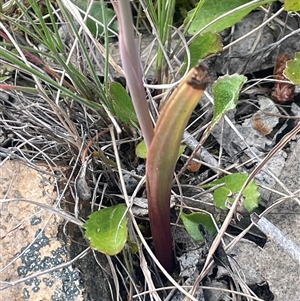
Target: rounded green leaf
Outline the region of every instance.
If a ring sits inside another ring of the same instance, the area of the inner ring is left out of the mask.
[[[201,234],[198,228],[199,224],[203,224],[208,231],[213,235],[216,233],[216,229],[212,219],[210,215],[207,213],[201,212],[197,212],[189,214],[185,214],[183,211],[180,216],[185,228],[191,237],[196,241],[204,241],[204,239]]]
[[[226,209],[226,202],[228,201],[232,203],[235,199],[236,196],[239,192],[248,177],[248,173],[236,173],[228,175],[221,178],[203,186],[203,188],[208,188],[213,187],[219,184],[225,184],[224,186],[217,188],[214,192],[214,202],[217,207],[221,209]],[[256,208],[257,208],[259,204],[260,194],[258,190],[258,187],[252,179],[249,184],[243,192],[244,201],[243,199],[243,205],[247,210],[248,212],[252,212]]]
[[[208,32],[203,34],[196,37],[192,42],[189,47],[191,58],[190,67],[196,66],[200,59],[201,59],[211,54],[220,52],[222,50],[223,46],[221,37],[218,34],[210,32]],[[187,55],[185,55],[184,61],[186,62],[185,66],[187,66]],[[183,74],[186,70],[186,68],[183,68],[182,70]]]
[[[220,121],[220,120],[228,110],[235,108],[238,100],[240,91],[244,83],[246,82],[247,78],[242,75],[235,74],[231,75],[226,75],[218,79],[213,85],[213,95],[215,104],[214,107],[214,114],[212,122],[213,125]]]
[[[127,207],[123,204],[118,205],[102,209],[91,214],[88,219],[83,226],[86,230],[85,236],[90,240],[91,247],[96,250],[109,255],[115,255],[120,252],[123,248],[127,240],[127,226],[128,218],[126,214]]]
[[[215,205],[220,209],[224,210],[227,208],[226,206],[226,202],[229,198],[232,202],[233,200],[232,196],[233,197],[234,196],[231,190],[227,187],[224,187],[224,186],[215,190],[213,196],[213,200]]]
[[[287,62],[286,64],[286,68],[284,71],[284,75],[295,84],[300,85],[300,52],[297,52],[294,59]]]

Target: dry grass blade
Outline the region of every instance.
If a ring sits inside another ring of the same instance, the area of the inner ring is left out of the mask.
[[[156,301],[161,301],[161,299],[158,294],[157,292],[151,276],[148,265],[146,261],[142,250],[140,248],[139,252],[140,256],[140,265],[142,270],[145,277],[145,280],[149,288],[149,295]]]
[[[67,213],[65,210],[57,209],[52,206],[35,201],[26,199],[18,198],[14,199],[0,199],[0,203],[11,202],[16,201],[14,202],[18,202],[20,201],[30,203],[47,210],[52,213],[57,215],[81,227],[83,224],[83,222],[72,215]]]

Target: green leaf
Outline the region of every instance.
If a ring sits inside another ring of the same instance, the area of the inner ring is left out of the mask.
[[[198,228],[199,224],[203,224],[208,231],[213,235],[216,233],[216,229],[212,219],[210,215],[207,213],[201,212],[197,212],[189,214],[185,214],[183,211],[180,216],[185,228],[191,237],[196,241],[204,241],[204,239],[201,234]]]
[[[218,79],[213,85],[213,95],[215,104],[214,107],[214,114],[211,126],[219,122],[220,120],[228,110],[235,108],[238,100],[239,94],[243,84],[245,83],[247,79],[245,76],[235,74],[233,75],[226,75]]]
[[[113,82],[112,84],[111,82],[109,89],[112,99],[113,104],[113,108],[118,118],[127,124],[135,126],[138,124],[138,120],[135,111],[132,101],[128,94],[126,90],[121,84],[117,82]]]
[[[288,11],[300,11],[300,1],[298,0],[285,0],[284,3],[284,9]]]
[[[284,75],[295,84],[300,85],[300,52],[298,52],[295,54],[295,58],[293,60],[289,60],[286,64],[286,68],[284,71]]]
[[[203,186],[203,188],[208,188],[213,187],[220,184],[224,184],[226,185],[218,188],[214,191],[214,202],[217,207],[221,209],[226,209],[226,201],[233,203],[237,193],[238,193],[248,177],[248,174],[244,173],[235,173],[233,174],[227,175],[220,179],[214,181],[210,183]],[[259,202],[260,194],[258,190],[258,187],[252,179],[249,184],[243,192],[244,201],[243,202],[243,206],[248,210],[246,211],[251,212],[258,207]]]
[[[135,150],[137,157],[144,159],[148,158],[147,157],[147,149],[146,145],[145,140],[142,140],[142,141],[137,144],[139,145],[137,145]]]
[[[223,46],[221,37],[218,34],[210,32],[208,32],[203,34],[196,37],[192,42],[189,47],[190,52],[191,56],[190,68],[196,65],[199,61],[201,59],[211,54],[220,52],[221,51]],[[182,72],[183,74],[186,70],[187,62],[187,56],[186,54],[184,59],[185,63],[185,68],[182,68]]]
[[[208,31],[215,32],[219,32],[237,23],[238,22],[253,10],[262,5],[276,1],[274,0],[264,0],[253,2],[255,1],[249,2],[249,0],[210,0],[205,2],[200,10],[196,14],[188,30],[189,34],[196,34],[208,24],[224,14],[232,11],[232,12],[220,19],[216,21],[212,24],[204,29],[201,33],[208,32]],[[191,10],[188,14],[187,18],[185,19],[184,23],[186,26],[194,15],[194,10]],[[246,7],[242,8],[239,7],[245,4],[249,4]]]
[[[98,35],[102,35],[104,31],[103,27],[90,18],[91,17],[92,17],[98,21],[103,24],[104,23],[104,19],[102,13],[102,5],[104,5],[100,2],[94,2],[92,5],[90,10],[88,16],[86,23],[87,26],[93,35],[93,36],[97,37]],[[105,5],[105,10],[104,8],[106,15],[108,24],[110,24],[109,27],[112,31],[118,32],[118,26],[116,21],[111,22],[115,15],[114,11]],[[87,7],[88,1],[78,1],[77,6],[86,12],[87,11]],[[84,17],[84,14],[82,14],[82,17]]]
[[[91,214],[88,219],[83,226],[86,230],[85,236],[90,240],[91,247],[96,250],[109,255],[114,255],[120,252],[123,248],[127,240],[127,226],[128,218],[126,214],[127,207],[123,204],[118,205],[102,209]]]
[[[147,148],[145,142],[145,140],[142,140],[136,147],[136,154],[139,158],[146,159],[147,157]],[[185,146],[184,145],[180,145],[179,150],[178,159],[183,154],[185,150]]]

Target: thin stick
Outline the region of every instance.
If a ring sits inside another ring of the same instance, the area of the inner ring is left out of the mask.
[[[268,238],[274,242],[283,250],[294,260],[300,265],[300,247],[286,236],[275,226],[264,217],[259,217],[256,213],[252,213],[251,216],[251,220]]]

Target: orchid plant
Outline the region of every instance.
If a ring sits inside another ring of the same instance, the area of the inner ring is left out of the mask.
[[[4,41],[0,43],[0,61],[7,63],[28,74],[32,75],[36,83],[35,87],[23,87],[0,83],[0,89],[12,89],[42,94],[52,106],[53,102],[48,97],[51,93],[45,87],[54,87],[57,104],[61,95],[84,104],[99,113],[109,124],[110,110],[119,117],[116,108],[112,103],[112,99],[133,104],[137,119],[134,123],[138,122],[148,150],[146,166],[146,183],[150,224],[156,256],[168,272],[172,272],[174,268],[174,261],[170,223],[170,197],[174,171],[184,130],[193,111],[210,81],[206,65],[197,62],[208,55],[222,51],[222,41],[217,33],[239,21],[252,10],[274,0],[238,0],[229,2],[224,0],[199,1],[195,8],[189,12],[185,20],[183,36],[188,33],[193,36],[190,42],[191,60],[186,56],[185,74],[179,84],[169,98],[160,113],[155,125],[149,111],[138,50],[135,44],[132,14],[129,0],[111,1],[117,17],[119,30],[118,36],[121,60],[131,100],[125,89],[122,89],[123,97],[114,97],[120,87],[115,83],[108,84],[108,66],[109,60],[105,60],[105,82],[101,83],[90,55],[81,38],[77,26],[79,24],[97,48],[103,50],[99,42],[91,33],[85,22],[88,16],[88,10],[81,16],[75,4],[67,0],[59,1],[60,8],[82,49],[82,53],[87,65],[89,77],[85,77],[79,69],[71,61],[71,53],[62,55],[64,48],[58,32],[58,25],[51,12],[52,4],[50,0],[45,1],[51,24],[49,27],[41,13],[37,1],[28,0],[34,14],[29,14],[26,5],[16,1],[17,8],[32,25],[35,31],[30,31],[25,25],[19,24],[9,15],[10,7],[2,11],[3,18],[10,24],[14,25],[34,40],[50,49],[50,53],[37,50],[26,44],[19,43],[5,26],[0,22],[0,35]],[[170,42],[175,1],[159,0],[156,7],[151,0],[147,6],[153,30],[159,36],[160,44],[156,67],[158,71],[166,72],[164,60],[165,51],[164,46]],[[214,124],[220,120],[227,110],[235,107],[241,87],[247,79],[243,76],[233,75],[220,78],[213,84],[214,107],[214,117],[204,136],[208,136]],[[119,244],[108,250],[105,243],[103,252],[110,255],[120,252],[126,241],[126,231],[127,221],[124,217],[126,210],[125,205],[96,212],[97,217],[106,221],[114,213],[123,221],[114,224],[115,229],[121,229],[122,239],[118,240]],[[102,27],[107,38],[110,19],[106,19],[106,7],[102,0],[100,6],[94,6],[102,10],[103,22]],[[64,71],[59,73],[41,59],[40,54],[61,66]],[[85,225],[87,238],[94,236],[89,230],[89,224],[95,228],[95,236],[99,234],[98,227],[92,220]],[[17,51],[7,51],[7,44],[14,47]],[[40,19],[40,26],[36,25],[35,15]],[[111,244],[115,243],[117,237],[113,237]],[[145,3],[141,0],[141,5],[146,9]],[[68,123],[69,118],[62,114]],[[76,131],[70,133],[77,137]],[[188,64],[192,61],[192,69]],[[48,84],[42,86],[41,81]],[[70,78],[64,78],[66,73]],[[110,233],[110,228],[104,230]],[[98,236],[97,240],[104,242]],[[92,247],[99,248],[92,243]],[[74,17],[78,23],[74,22]]]
[[[147,191],[150,225],[154,243],[156,254],[159,259],[167,271],[171,272],[174,267],[171,232],[170,227],[170,193],[172,184],[172,180],[179,149],[184,130],[191,114],[198,102],[205,89],[208,80],[207,71],[203,65],[199,65],[192,69],[190,71],[171,98],[164,107],[163,111],[160,116],[165,116],[158,119],[154,133],[147,105],[141,74],[140,62],[134,43],[133,31],[127,29],[131,19],[129,2],[125,1],[119,2],[112,2],[118,18],[120,27],[119,35],[120,51],[122,61],[125,74],[130,78],[128,85],[136,110],[143,134],[145,130],[145,139],[148,150],[147,165],[146,164]],[[171,115],[173,118],[166,118]]]
[[[132,23],[132,19],[129,1],[112,1],[119,23],[119,40],[120,52],[127,83],[148,150],[146,166],[146,181],[149,215],[150,224],[156,256],[168,272],[172,272],[174,268],[174,260],[172,246],[172,240],[170,224],[170,197],[174,171],[184,130],[193,111],[202,96],[209,81],[208,71],[204,64],[199,63],[188,71],[179,85],[168,100],[160,113],[154,131],[150,117],[144,88],[142,80],[141,62],[135,46]],[[238,76],[233,79],[234,83],[231,82],[231,78],[222,79],[216,90],[216,94],[220,94],[225,85],[228,96],[217,105],[212,125],[219,121],[227,110],[234,107],[238,99],[238,93],[246,79],[242,76]],[[202,7],[205,1],[200,1],[189,21],[187,28],[191,25],[194,17]],[[212,52],[220,52],[219,45],[202,53],[203,57]],[[207,136],[212,127],[209,127],[205,136]],[[254,7],[247,7],[249,12]],[[229,27],[227,24],[222,26]]]

